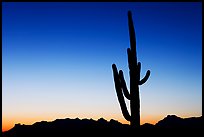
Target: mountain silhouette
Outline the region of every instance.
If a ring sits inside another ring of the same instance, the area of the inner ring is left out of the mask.
[[[175,115],[169,115],[162,120],[155,124],[157,125],[154,126],[158,127],[163,128],[202,128],[203,126],[202,116],[200,117],[183,118],[178,117]]]
[[[46,136],[50,137],[51,136],[63,137],[74,136],[99,135],[107,136],[108,135],[124,135],[129,136],[132,134],[140,132],[140,131],[145,133],[148,130],[154,131],[158,131],[158,129],[170,129],[168,128],[175,129],[202,129],[203,125],[202,116],[198,117],[185,118],[181,118],[174,115],[168,115],[168,116],[161,120],[157,123],[155,125],[147,123],[144,124],[139,127],[141,128],[136,129],[127,124],[123,124],[117,121],[112,119],[110,121],[104,120],[106,119],[101,118],[97,120],[89,119],[78,119],[80,118],[72,119],[68,118],[64,119],[57,119],[53,121],[49,122],[45,121],[37,122],[32,125],[17,124],[11,129],[8,131],[2,133],[3,137],[29,137],[33,136],[37,137]]]

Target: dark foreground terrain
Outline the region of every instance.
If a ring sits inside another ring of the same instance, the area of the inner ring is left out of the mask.
[[[203,119],[201,115],[201,117],[181,118],[174,115],[169,115],[154,125],[146,123],[142,125],[137,129],[132,129],[129,125],[125,124],[121,124],[121,123],[112,119],[109,121],[104,120],[106,119],[101,118],[97,120],[87,119],[83,119],[81,120],[77,118],[75,119],[58,119],[54,121],[50,122],[45,121],[37,122],[32,125],[25,125],[17,124],[10,130],[6,132],[3,132],[3,137],[48,137],[53,136],[57,137],[92,136],[114,136],[118,135],[129,136],[137,136],[138,134],[145,135],[156,135],[164,131],[166,135],[174,135],[178,133],[178,131],[183,134],[184,133],[193,133],[193,135],[201,135],[200,133],[204,132]]]

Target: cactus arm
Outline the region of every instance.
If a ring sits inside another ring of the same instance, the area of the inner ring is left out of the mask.
[[[130,93],[128,91],[124,77],[123,72],[122,70],[119,71],[119,75],[121,82],[121,86],[124,94],[127,99],[130,100]]]
[[[122,93],[121,85],[120,81],[119,76],[116,65],[114,63],[112,66],[114,79],[115,83],[116,94],[117,94],[118,99],[122,112],[122,113],[124,117],[127,121],[130,121],[130,117],[131,118],[126,106],[123,94]]]
[[[145,83],[148,79],[150,75],[150,71],[149,69],[146,73],[145,77],[141,80],[139,81],[139,85],[141,85]]]

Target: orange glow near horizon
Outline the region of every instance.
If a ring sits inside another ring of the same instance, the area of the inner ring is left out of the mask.
[[[15,126],[15,124],[19,124],[31,125],[35,123],[35,122],[46,121],[54,121],[56,119],[62,119],[69,118],[73,119],[77,118],[76,116],[72,115],[67,116],[63,115],[57,116],[56,115],[50,116],[44,116],[40,115],[42,116],[33,117],[17,116],[12,118],[4,116],[2,119],[2,132],[4,132],[9,130]],[[110,115],[108,116],[101,117],[96,115],[91,117],[84,117],[79,115],[78,118],[81,119],[87,118],[88,119],[98,120],[99,118],[103,118],[109,121],[112,119],[116,120],[123,124],[129,124],[129,122],[125,120],[122,115],[112,115],[112,118]],[[145,123],[149,123],[154,124],[158,121],[160,117],[156,117],[158,118],[149,118],[141,119],[141,125]]]
[[[70,115],[65,114],[61,114],[59,115],[53,115],[45,116],[42,115],[34,117],[27,117],[23,116],[9,117],[3,116],[2,119],[2,132],[8,131],[9,130],[15,126],[15,124],[19,124],[31,125],[35,123],[36,122],[45,121],[49,121],[49,122],[53,121],[57,119],[64,119],[68,118],[73,119],[77,118],[82,119],[89,119],[98,120],[99,118],[103,118],[108,121],[109,121],[112,119],[116,120],[123,124],[129,124],[129,121],[126,121],[122,115],[123,114],[117,115],[115,114],[111,115],[107,115],[100,117],[102,116],[97,115],[87,116],[85,117],[79,114],[78,115],[76,118],[76,114]],[[141,120],[140,124],[142,125],[146,123],[155,124],[160,120],[162,120],[167,115],[163,115],[155,116],[155,115],[150,117],[145,115],[143,115],[142,117],[141,115]],[[178,116],[184,118],[186,117],[184,116]]]

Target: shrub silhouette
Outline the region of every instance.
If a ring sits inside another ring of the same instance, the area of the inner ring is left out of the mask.
[[[115,83],[115,87],[118,99],[122,112],[123,115],[126,120],[131,122],[130,123],[131,127],[140,127],[140,108],[139,89],[139,85],[141,85],[145,83],[148,79],[150,75],[150,70],[147,71],[145,76],[141,81],[140,79],[141,63],[137,61],[136,42],[135,36],[135,32],[133,24],[132,16],[131,11],[128,11],[128,24],[129,28],[130,44],[130,48],[127,49],[128,59],[129,68],[130,82],[130,92],[128,91],[125,80],[123,75],[123,71],[121,69],[118,74],[118,72],[117,68],[115,64],[112,64],[113,74]],[[124,95],[130,102],[130,108],[131,116],[129,113],[126,106],[124,98]]]

